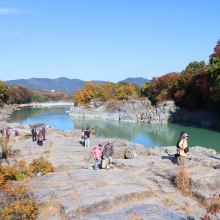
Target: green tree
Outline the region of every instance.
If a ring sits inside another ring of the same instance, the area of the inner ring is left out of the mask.
[[[0,80],[0,102],[5,102],[5,98],[8,88],[8,87],[4,82]]]

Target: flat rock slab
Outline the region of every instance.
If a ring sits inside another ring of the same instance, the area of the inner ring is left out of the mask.
[[[81,142],[80,131],[60,131],[56,129],[49,129],[46,136],[47,139],[42,147],[37,146],[31,139],[12,144],[12,156],[10,165],[15,165],[21,160],[25,160],[28,164],[34,159],[39,159],[42,155],[56,167],[57,172],[51,173],[35,178],[29,178],[30,191],[33,195],[34,199],[44,208],[44,212],[41,212],[38,219],[46,220],[55,220],[59,219],[66,220],[79,218],[84,219],[117,219],[121,220],[126,219],[188,219],[186,213],[182,211],[184,207],[191,207],[190,212],[199,219],[203,213],[199,207],[197,201],[192,198],[184,199],[179,192],[174,186],[174,180],[179,168],[174,162],[175,147],[157,148],[153,148],[154,155],[148,156],[147,150],[142,146],[120,139],[112,139],[101,138],[91,135],[91,147],[87,148],[83,147]],[[220,164],[219,155],[215,155],[213,151],[196,148],[196,152],[192,150],[187,158],[185,166],[189,175],[192,185],[190,190],[199,198],[210,199],[211,192],[215,189],[219,189]],[[114,169],[106,170],[102,169],[98,170],[93,170],[94,160],[90,151],[100,143],[104,145],[111,140],[115,149]],[[125,152],[128,147],[133,155],[138,155],[133,159],[125,159]],[[167,208],[162,200],[171,199],[175,203]],[[149,197],[153,203],[145,202]],[[160,198],[160,203],[156,200]],[[137,206],[136,202],[140,202]]]
[[[151,220],[149,219],[156,220],[185,220],[187,217],[186,213],[182,211],[181,212],[175,211],[169,208],[162,207],[154,204],[142,204],[140,205],[135,205],[131,207],[126,208],[115,211],[113,211],[106,213],[101,213],[94,215],[83,217],[77,219],[84,220],[129,220],[133,219],[142,220]]]
[[[107,174],[106,170],[102,170],[95,172],[97,171],[85,170],[71,170],[73,171],[69,171],[69,174],[72,180],[77,181],[84,182],[82,181],[97,180],[102,179],[106,174],[107,176]]]
[[[32,178],[30,178],[31,181],[46,182],[66,182],[70,179],[69,178],[65,172],[54,172],[52,173],[48,173],[40,177]]]

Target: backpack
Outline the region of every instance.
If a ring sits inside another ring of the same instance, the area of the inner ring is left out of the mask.
[[[178,148],[179,148],[179,144],[181,140],[178,140],[176,146]]]

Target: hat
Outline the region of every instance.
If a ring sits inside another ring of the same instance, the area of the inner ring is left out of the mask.
[[[108,141],[108,144],[112,144],[112,142],[110,141]]]
[[[190,136],[186,133],[185,133],[181,136],[186,137]]]

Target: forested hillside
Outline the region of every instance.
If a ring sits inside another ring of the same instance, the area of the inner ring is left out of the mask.
[[[220,112],[220,51],[220,41],[218,41],[216,46],[214,49],[214,53],[209,56],[209,63],[207,64],[203,61],[199,61],[190,62],[183,71],[179,73],[177,72],[168,73],[158,78],[154,78],[149,82],[143,85],[141,89],[142,95],[146,96],[155,104],[171,99],[175,101],[177,105],[186,109],[191,110],[205,109],[214,110],[217,112]]]
[[[21,86],[10,86],[6,85],[3,81],[0,81],[0,105],[7,104],[21,104],[33,102],[46,102],[51,101],[68,100],[72,101],[72,95],[68,95],[60,92],[52,92],[44,91],[46,92],[41,92]]]
[[[68,94],[72,94],[81,89],[89,81],[85,81],[78,79],[69,79],[65,77],[61,77],[56,79],[42,78],[21,79],[13,80],[9,80],[4,82],[7,84],[13,86],[22,86],[40,91],[47,91],[54,90],[57,92],[62,92]],[[141,77],[137,77],[133,78],[128,78],[120,82],[136,83],[140,88],[142,84],[149,81],[148,79],[145,79]],[[108,83],[105,81],[91,80],[95,84],[101,84]]]
[[[220,41],[218,41],[214,49],[214,53],[209,56],[209,63],[207,64],[203,61],[196,61],[190,62],[182,72],[171,72],[157,78],[153,78],[150,82],[143,84],[141,88],[141,94],[139,88],[136,84],[122,82],[118,83],[104,83],[100,84],[91,82],[84,84],[83,88],[76,91],[73,97],[75,103],[87,104],[92,98],[99,98],[104,101],[112,99],[119,100],[131,96],[138,98],[141,96],[147,96],[152,102],[153,105],[168,100],[174,100],[178,106],[190,110],[206,109],[215,111],[220,113]],[[63,99],[73,99],[71,95],[67,95],[63,93],[51,92],[41,92],[21,86],[8,86],[2,81],[0,81],[0,102],[9,104],[18,103],[26,103],[36,101],[41,102],[52,101],[50,100],[57,101]],[[65,78],[62,78],[63,82],[65,84]]]

